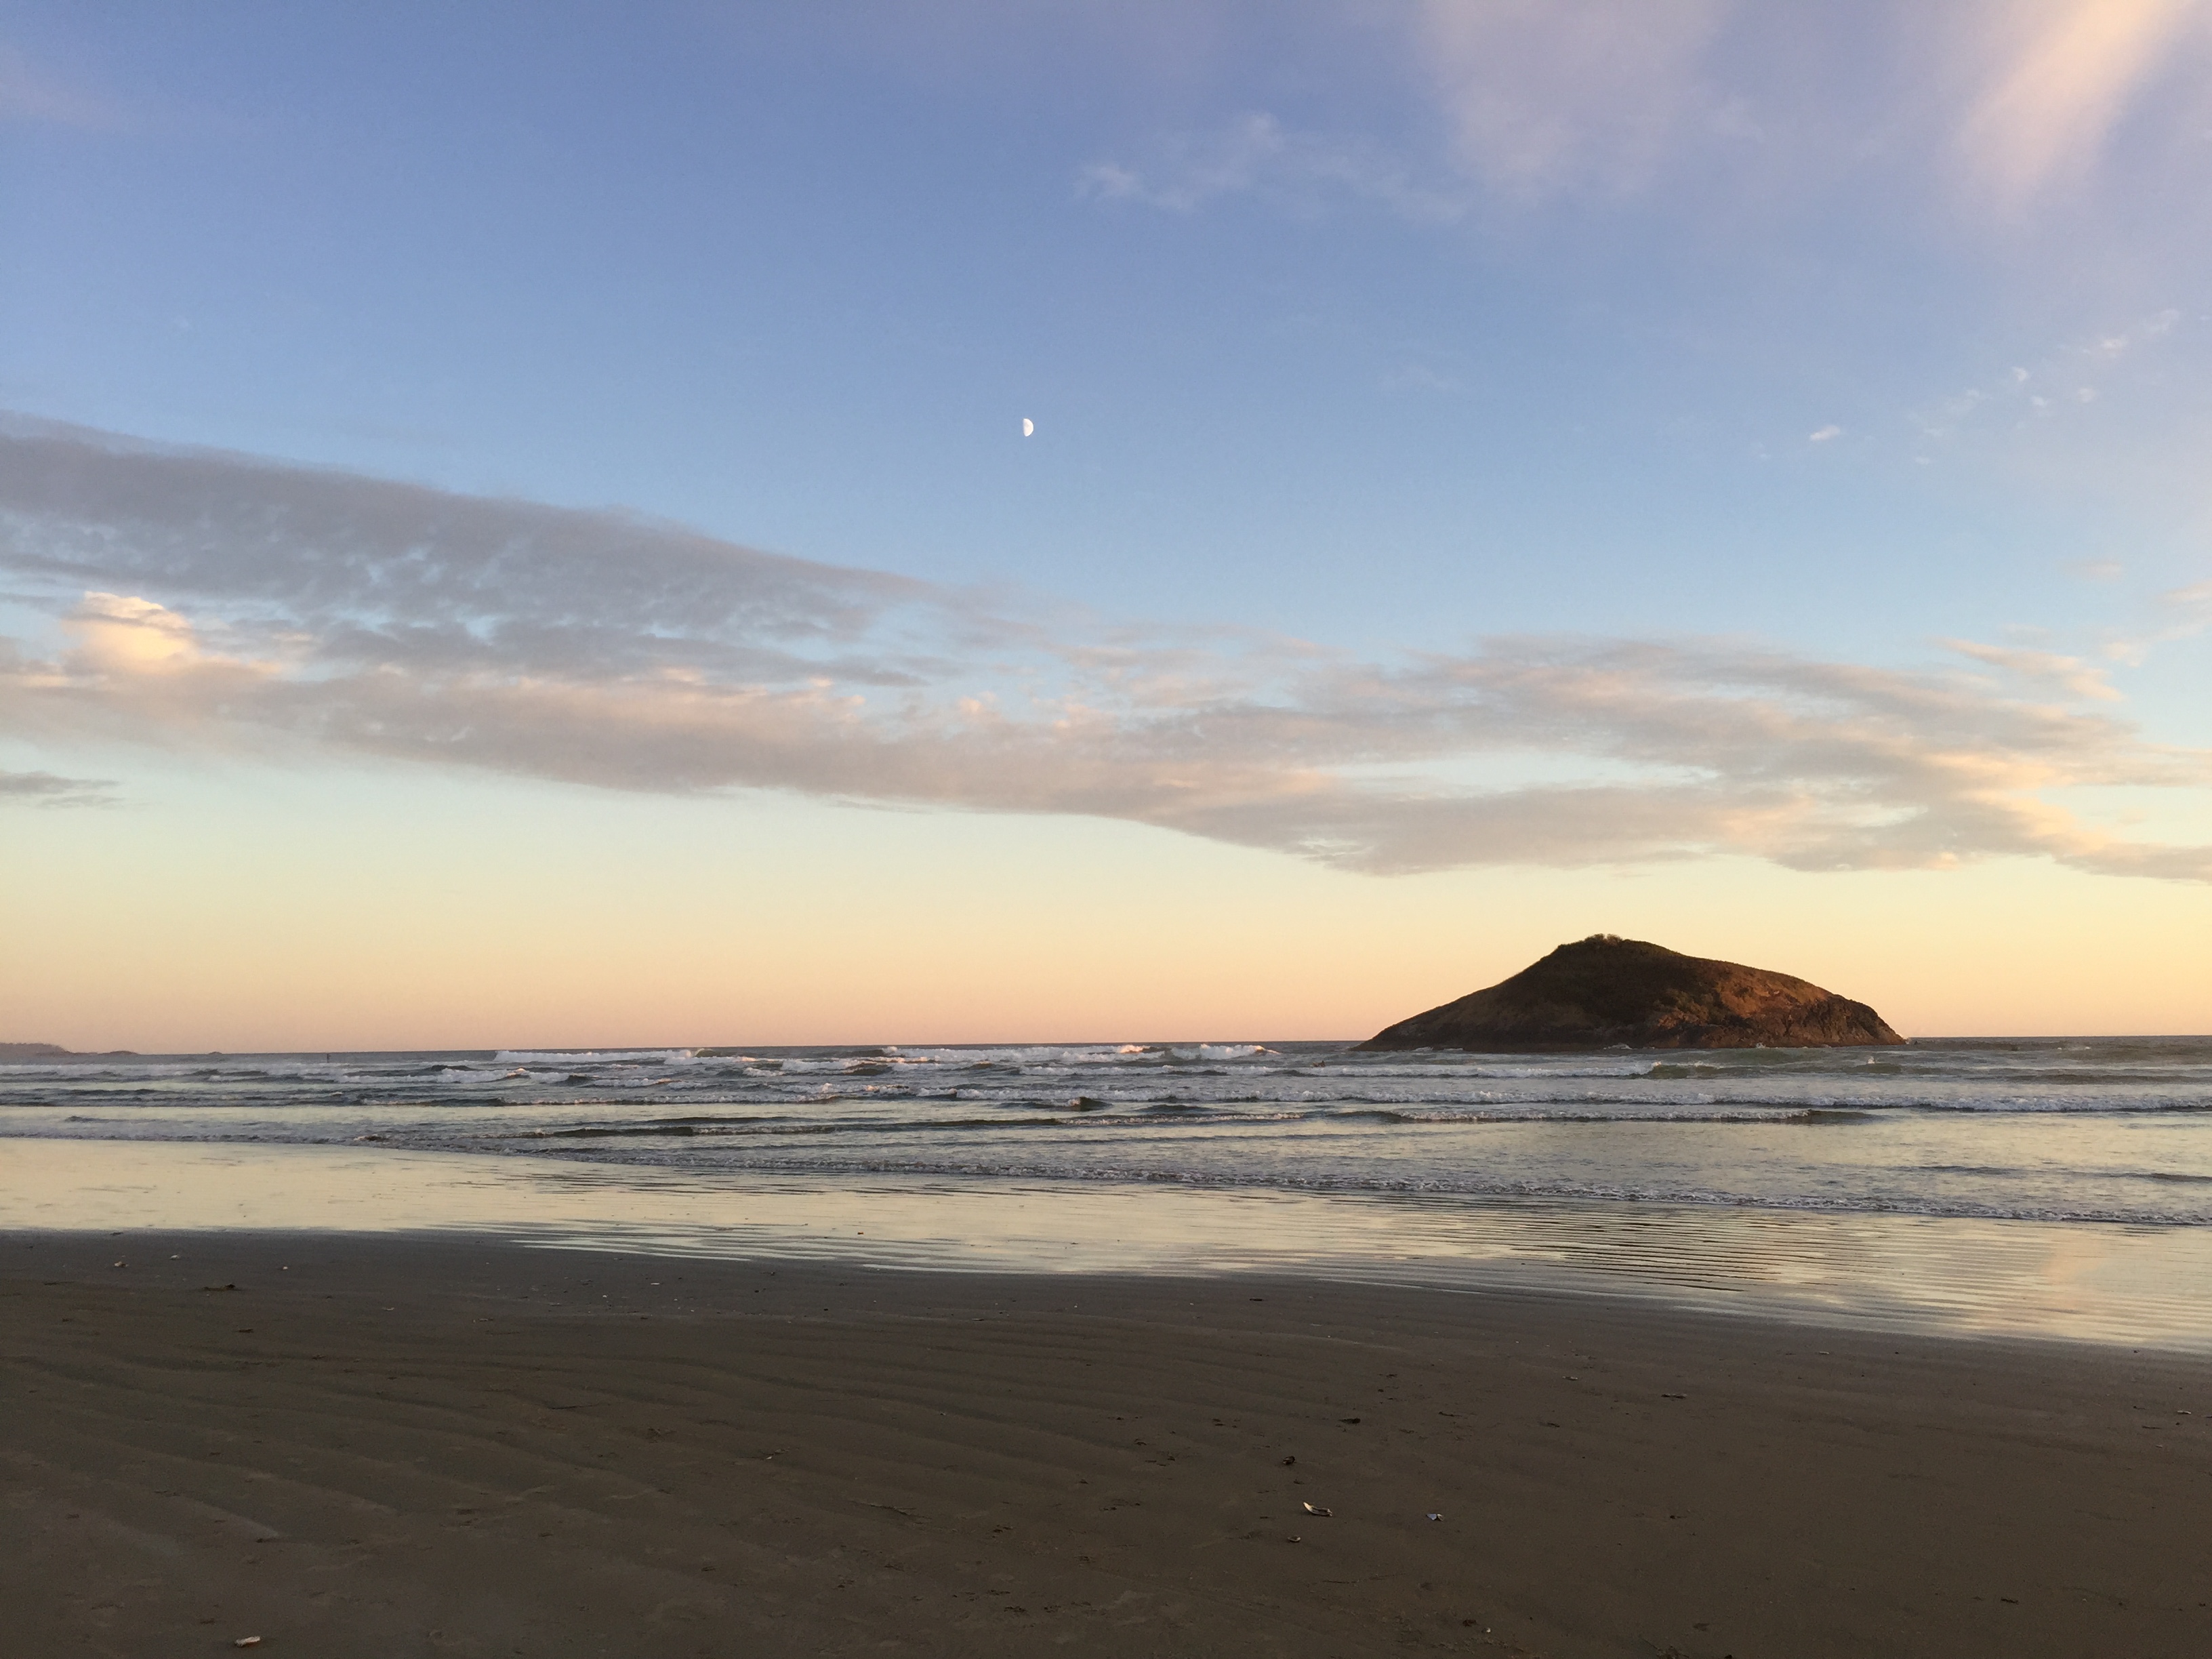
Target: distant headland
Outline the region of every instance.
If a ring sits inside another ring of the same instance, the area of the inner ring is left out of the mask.
[[[62,1058],[90,1058],[136,1057],[136,1051],[119,1049],[106,1051],[98,1054],[87,1054],[52,1043],[6,1042],[0,1043],[0,1061],[16,1060],[32,1060]]]
[[[1480,1052],[1538,1052],[1626,1047],[1649,1048],[1797,1048],[1902,1044],[1905,1041],[1870,1007],[1790,975],[1723,961],[1686,956],[1650,943],[1600,933],[1559,947],[1536,963],[1497,984],[1391,1025],[1358,1048],[1370,1051],[1448,1048]]]

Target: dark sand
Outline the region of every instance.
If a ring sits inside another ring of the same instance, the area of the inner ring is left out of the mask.
[[[955,1654],[1364,1655],[1396,1650],[1585,1656],[2173,1656],[2212,1655],[2212,1393],[2203,1362],[2101,1349],[1869,1336],[1618,1303],[1251,1281],[926,1276],[532,1251],[452,1237],[15,1236],[0,1252],[0,1644],[9,1655],[210,1656],[252,1634],[274,1656]]]

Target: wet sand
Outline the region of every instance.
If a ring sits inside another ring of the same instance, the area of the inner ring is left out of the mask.
[[[1589,1297],[1373,1289],[1278,1279],[926,1274],[526,1249],[462,1236],[16,1234],[0,1243],[0,1583],[10,1650],[38,1655],[210,1656],[251,1635],[269,1655],[1364,1654],[1390,1650],[1583,1656],[2196,1656],[2212,1651],[2212,1388],[2203,1360],[2087,1346],[1881,1336]]]

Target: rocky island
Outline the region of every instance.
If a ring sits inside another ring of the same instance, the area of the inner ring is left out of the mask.
[[[1435,1048],[1520,1053],[1626,1047],[1651,1048],[1790,1048],[1902,1044],[1905,1041],[1870,1007],[1785,974],[1681,954],[1650,943],[1602,933],[1565,945],[1505,981],[1389,1026],[1358,1048],[1364,1052]]]

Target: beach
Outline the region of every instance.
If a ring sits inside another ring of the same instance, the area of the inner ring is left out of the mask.
[[[2201,1359],[2124,1346],[1847,1330],[1801,1319],[1720,1316],[1650,1299],[1334,1284],[1287,1276],[950,1273],[520,1247],[486,1234],[13,1231],[0,1249],[6,1401],[0,1588],[18,1651],[125,1656],[222,1651],[247,1636],[274,1654],[1370,1653],[1384,1649],[1553,1656],[2192,1655],[2212,1650],[2202,1544],[2212,1516],[2212,1401]]]

